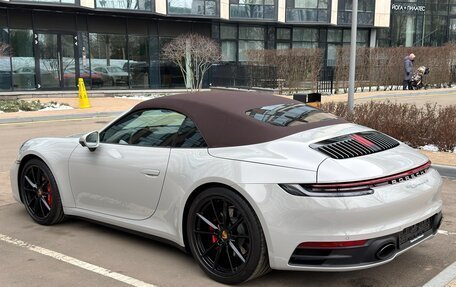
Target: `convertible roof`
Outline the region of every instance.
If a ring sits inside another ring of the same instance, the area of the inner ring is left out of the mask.
[[[168,109],[176,111],[189,117],[193,120],[203,136],[209,148],[220,147],[225,147],[255,144],[270,141],[303,131],[319,127],[337,124],[347,122],[342,119],[335,119],[294,126],[277,126],[257,120],[247,115],[245,111],[266,106],[281,104],[300,103],[296,101],[282,97],[270,95],[266,93],[252,92],[226,91],[212,91],[208,92],[203,92],[189,93],[167,96],[149,100],[142,102],[135,106],[132,111],[154,108]]]

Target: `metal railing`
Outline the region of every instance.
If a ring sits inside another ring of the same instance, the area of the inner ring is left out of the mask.
[[[334,90],[334,68],[332,67],[327,67],[323,68],[320,75],[320,79],[318,80],[317,87],[317,92],[319,93],[332,94]]]

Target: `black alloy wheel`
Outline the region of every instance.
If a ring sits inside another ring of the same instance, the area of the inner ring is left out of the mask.
[[[28,213],[37,224],[50,225],[60,222],[64,219],[64,214],[59,192],[54,178],[50,170],[46,164],[40,160],[36,159],[27,161],[21,171],[19,184],[22,200]]]
[[[197,196],[190,207],[187,226],[187,234],[191,251],[204,271],[213,279],[224,284],[238,284],[265,274],[270,270],[265,239],[260,223],[254,212],[241,196],[230,190],[223,188],[210,188]]]

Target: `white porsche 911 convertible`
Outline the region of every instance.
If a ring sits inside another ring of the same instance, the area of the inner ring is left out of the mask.
[[[169,96],[141,102],[100,131],[95,131],[80,137],[30,139],[21,146],[17,160],[11,170],[12,188],[15,199],[23,203],[28,214],[39,224],[50,225],[60,222],[67,216],[77,216],[160,238],[190,252],[207,275],[222,283],[237,284],[265,274],[271,269],[323,271],[347,271],[372,267],[391,261],[398,255],[435,235],[442,220],[440,192],[442,180],[427,158],[406,145],[380,132],[354,124],[299,102],[284,98],[256,93],[224,92],[204,92]]]

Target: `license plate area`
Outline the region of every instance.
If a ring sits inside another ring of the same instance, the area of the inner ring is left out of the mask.
[[[433,216],[423,221],[411,226],[404,229],[400,232],[398,238],[399,248],[402,249],[407,247],[432,234],[432,222]]]

